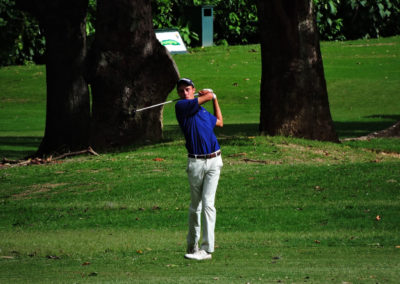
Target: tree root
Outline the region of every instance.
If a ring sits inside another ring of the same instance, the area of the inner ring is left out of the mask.
[[[371,133],[365,136],[358,137],[354,138],[349,138],[341,139],[341,141],[361,141],[368,140],[376,138],[400,138],[400,121],[398,121],[398,122],[391,126],[383,130],[376,132]]]

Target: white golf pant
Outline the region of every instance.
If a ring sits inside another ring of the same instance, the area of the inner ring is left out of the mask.
[[[221,156],[209,159],[202,159],[188,158],[187,172],[191,191],[191,202],[189,208],[189,229],[187,239],[188,251],[197,248],[200,237],[200,228],[202,225],[202,240],[201,249],[202,249],[210,253],[214,252],[214,233],[216,218],[216,210],[214,206],[216,193],[221,169],[223,165]]]

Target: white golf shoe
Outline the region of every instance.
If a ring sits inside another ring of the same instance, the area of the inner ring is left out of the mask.
[[[208,253],[204,250],[200,250],[196,252],[189,254],[191,253],[185,254],[184,258],[185,257],[186,259],[199,260],[204,260],[211,259],[212,257],[212,255]]]

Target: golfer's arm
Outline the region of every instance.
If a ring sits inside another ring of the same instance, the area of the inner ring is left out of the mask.
[[[209,92],[208,91],[205,95],[199,94],[198,100],[198,104],[201,105],[207,102],[212,100],[213,101],[214,115],[217,119],[216,126],[221,127],[223,127],[223,121],[222,112],[221,112],[217,98],[213,99],[213,93]]]
[[[214,116],[216,116],[217,117],[216,126],[221,127],[223,127],[223,119],[221,110],[219,106],[219,104],[217,99],[216,97],[213,101],[214,112]]]
[[[213,98],[213,94],[209,92],[203,95],[199,94],[198,100],[198,104],[201,105],[207,102],[212,100]]]

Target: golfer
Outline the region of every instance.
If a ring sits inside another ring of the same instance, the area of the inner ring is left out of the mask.
[[[189,208],[189,228],[187,238],[187,253],[184,258],[199,260],[211,259],[214,248],[214,233],[216,218],[216,210],[214,206],[216,192],[221,169],[223,165],[220,147],[213,131],[215,126],[223,127],[223,119],[216,95],[210,90],[205,89],[198,92],[198,97],[194,98],[196,89],[191,79],[183,78],[177,82],[177,91],[181,100],[177,102],[175,106],[176,116],[182,131],[185,137],[188,154],[187,172],[191,193],[191,202]],[[209,101],[213,101],[214,116],[200,105]],[[202,227],[202,240],[200,250],[198,246],[200,238],[200,230]]]

